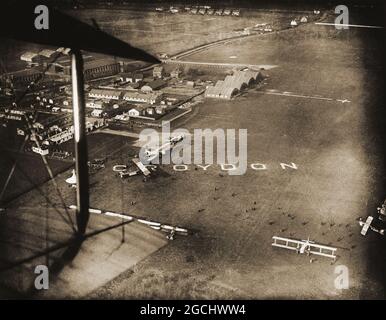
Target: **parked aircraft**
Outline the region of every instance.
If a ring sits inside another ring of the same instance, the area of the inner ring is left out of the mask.
[[[337,248],[335,248],[323,245],[317,244],[309,239],[305,240],[300,240],[278,237],[273,235],[273,241],[272,246],[283,248],[291,250],[298,252],[297,253],[310,255],[311,254],[327,257],[331,258],[335,260],[336,258],[336,252]]]
[[[145,154],[145,158],[146,162],[150,163],[161,155],[166,154],[166,152],[171,151],[177,143],[181,142],[184,138],[184,134],[182,134],[170,138],[169,141],[168,141],[158,148],[152,149],[150,148],[146,149]]]
[[[67,184],[68,183],[71,187],[77,188],[76,187],[77,182],[75,169],[73,169],[72,172],[72,176],[68,178],[65,180]]]
[[[382,235],[386,234],[384,229],[378,229],[374,227],[371,225],[374,219],[374,217],[370,216],[369,215],[364,223],[360,217],[359,221],[359,225],[363,228],[361,229],[361,233],[364,237],[366,235],[369,229],[373,231]]]

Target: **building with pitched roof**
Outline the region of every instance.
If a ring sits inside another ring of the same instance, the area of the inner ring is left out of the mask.
[[[158,79],[153,81],[152,81],[141,87],[141,91],[146,92],[152,92],[160,89],[165,87],[167,84],[164,80],[160,79]]]
[[[88,93],[89,97],[94,98],[101,99],[118,100],[121,98],[122,92],[117,90],[101,89],[93,89]]]
[[[156,78],[162,78],[164,75],[164,67],[162,66],[155,66],[153,70],[153,77]]]
[[[159,92],[141,93],[143,92],[133,91],[129,91],[125,93],[124,94],[122,98],[122,99],[126,101],[137,103],[141,103],[154,104],[160,102],[163,94]]]
[[[260,72],[251,70],[244,71],[237,71],[232,75],[228,75],[224,80],[220,80],[213,86],[208,86],[205,92],[205,97],[214,98],[226,99],[230,99],[236,94],[252,84],[252,83],[257,81],[260,77]]]

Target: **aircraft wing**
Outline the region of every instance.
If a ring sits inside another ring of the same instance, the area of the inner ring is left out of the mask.
[[[131,160],[133,161],[133,163],[138,167],[145,176],[149,176],[151,173],[146,167],[139,159],[135,158]]]
[[[274,236],[272,237],[274,241],[272,244],[272,246],[280,247],[283,248],[291,250],[298,251],[304,243],[302,241],[291,239]]]
[[[300,253],[306,253],[318,255],[327,257],[335,259],[336,257],[335,253],[337,249],[332,247],[317,244],[309,241],[303,240],[298,240],[280,237],[274,236],[272,237],[273,241],[272,246],[279,247],[287,249],[296,251]]]
[[[114,37],[103,31],[63,13],[48,5],[49,13],[49,28],[40,30],[35,28],[35,19],[39,16],[35,12],[35,7],[39,4],[34,1],[31,3],[26,2],[21,5],[15,1],[15,3],[3,5],[0,18],[0,36],[13,39],[53,46],[78,49],[142,61],[154,63],[161,63],[158,59],[152,55],[140,49],[136,48],[121,40]]]
[[[309,243],[308,245],[309,249],[309,253],[322,256],[329,257],[335,259],[336,257],[335,253],[336,253],[337,248],[327,246],[314,243]]]
[[[164,154],[168,151],[172,149],[172,147],[171,142],[168,142],[164,144],[158,149],[158,151],[160,154]]]
[[[364,224],[361,231],[361,233],[364,237],[366,235],[369,228],[373,220],[373,217],[372,216],[368,216],[365,223]]]

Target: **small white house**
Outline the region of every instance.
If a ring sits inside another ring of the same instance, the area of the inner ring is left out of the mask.
[[[90,100],[86,103],[86,107],[89,108],[98,109],[102,109],[103,105],[103,102],[100,100]]]
[[[103,112],[103,110],[99,109],[95,109],[91,112],[91,116],[94,117],[101,117]]]
[[[49,154],[49,150],[48,149],[44,149],[34,146],[33,145],[32,150],[33,152],[43,155],[47,155]]]
[[[134,109],[130,109],[128,113],[129,115],[129,116],[133,117],[137,117],[141,114],[140,113],[137,109],[133,108]]]
[[[150,115],[153,115],[154,113],[154,108],[150,107],[149,106],[146,110],[146,113]]]

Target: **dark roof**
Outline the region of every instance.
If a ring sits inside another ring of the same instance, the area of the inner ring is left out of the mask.
[[[152,81],[145,85],[148,86],[153,89],[156,89],[161,87],[167,84],[166,83],[165,81],[161,79],[157,79],[157,80]]]
[[[21,77],[33,75],[37,75],[42,73],[41,71],[35,68],[28,68],[30,69],[25,69],[16,71],[1,75],[2,77],[6,76],[13,77]]]
[[[113,59],[100,59],[96,60],[86,61],[84,64],[84,70],[97,68],[100,67],[104,67],[102,66],[117,64],[118,62]]]
[[[133,89],[139,89],[141,85],[141,83],[139,82],[134,82],[136,83],[131,83],[126,86],[129,87]]]
[[[55,64],[57,64],[63,67],[71,67],[71,60],[68,56],[64,55],[64,56],[58,58]],[[84,64],[88,64],[87,63],[94,60],[94,58],[90,56],[83,56]]]
[[[144,77],[142,73],[121,73],[120,75],[121,77],[125,77],[137,79],[143,79]]]

